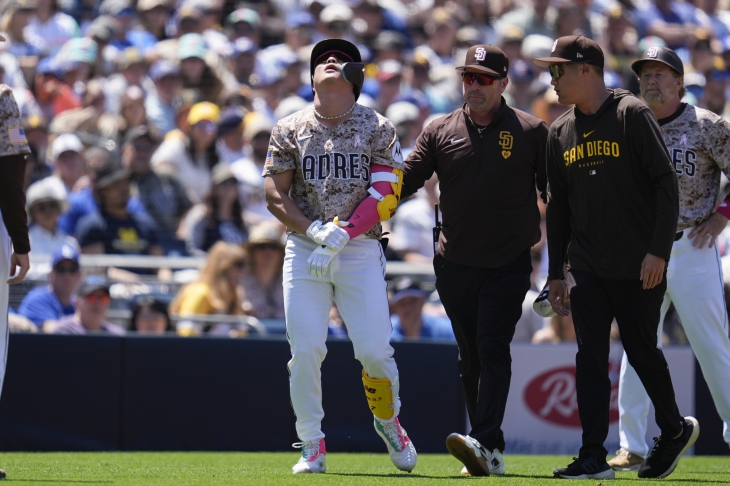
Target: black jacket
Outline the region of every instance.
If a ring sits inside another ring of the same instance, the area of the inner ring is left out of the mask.
[[[562,266],[567,251],[570,268],[589,272],[597,277],[614,280],[639,279],[642,261],[648,253],[668,260],[676,232],[678,215],[678,191],[676,177],[658,123],[648,107],[626,90],[615,89],[595,114],[588,116],[573,108],[554,122],[549,131],[547,155],[548,193],[547,225],[549,258],[549,279],[563,278]]]

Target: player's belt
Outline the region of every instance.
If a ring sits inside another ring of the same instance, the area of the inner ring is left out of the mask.
[[[674,240],[675,242],[681,239],[683,235],[683,231],[680,231],[676,233]]]

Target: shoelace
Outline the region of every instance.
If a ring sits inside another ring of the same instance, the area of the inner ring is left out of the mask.
[[[305,460],[311,459],[319,449],[319,439],[316,440],[303,442],[292,443],[292,447],[298,449],[302,449],[302,455]]]
[[[401,449],[400,430],[398,429],[402,430],[402,428],[394,421],[390,423],[381,423],[383,427],[385,432],[391,440],[392,443],[396,445],[399,450]]]
[[[488,458],[486,449],[475,439],[469,436],[467,436],[468,440],[470,440],[473,446],[477,448],[486,459],[487,456]]]
[[[619,449],[621,450],[616,451],[615,455],[620,457],[629,455],[629,451],[623,449]]]

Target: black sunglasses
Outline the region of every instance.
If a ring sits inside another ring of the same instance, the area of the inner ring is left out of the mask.
[[[463,72],[461,73],[464,83],[471,85],[475,81],[481,86],[489,86],[493,84],[501,78],[470,72]]]
[[[556,64],[548,66],[548,69],[552,78],[556,80],[560,78],[560,77],[564,75],[564,71],[563,67],[568,65],[585,64],[591,61],[585,61],[583,62],[571,62],[566,64],[558,65]]]

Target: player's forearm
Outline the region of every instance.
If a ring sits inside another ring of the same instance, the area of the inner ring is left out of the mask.
[[[270,212],[282,223],[289,228],[299,233],[304,235],[312,222],[294,202],[288,194],[283,194],[278,191],[267,191],[266,195],[267,207]]]

